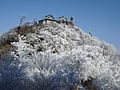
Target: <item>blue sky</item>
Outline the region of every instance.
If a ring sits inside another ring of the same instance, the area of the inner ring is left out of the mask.
[[[26,16],[26,21],[29,20],[33,20],[34,16],[36,16],[37,20],[41,19],[42,18],[46,15],[48,14],[52,14],[54,17],[65,16],[69,19],[72,15],[73,16],[75,21],[75,25],[80,27],[81,28],[86,32],[90,32],[101,40],[105,41],[112,44],[120,51],[120,0],[0,0],[0,33],[3,33],[7,31],[11,28],[19,24],[19,18],[24,15]]]

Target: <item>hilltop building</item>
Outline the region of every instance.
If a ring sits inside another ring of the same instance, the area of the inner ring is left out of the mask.
[[[61,25],[61,23],[66,24],[67,24],[67,18],[64,16],[58,18],[58,21]]]
[[[41,26],[45,24],[50,24],[51,22],[55,22],[60,24],[64,24],[70,26],[74,26],[73,17],[70,18],[70,20],[69,22],[65,16],[62,16],[57,19],[55,19],[52,15],[48,15],[43,18],[44,19],[39,20],[39,25],[41,25]]]
[[[52,22],[57,22],[57,20],[55,20],[55,19],[52,15],[48,15],[43,18],[45,19],[40,20],[39,23],[40,25],[49,24]]]

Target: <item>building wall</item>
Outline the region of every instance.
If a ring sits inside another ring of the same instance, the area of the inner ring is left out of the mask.
[[[54,21],[46,20],[46,24],[49,24]]]

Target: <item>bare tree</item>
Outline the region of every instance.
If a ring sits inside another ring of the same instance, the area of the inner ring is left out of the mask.
[[[20,26],[23,22],[23,21],[26,17],[27,16],[22,16],[20,19]]]

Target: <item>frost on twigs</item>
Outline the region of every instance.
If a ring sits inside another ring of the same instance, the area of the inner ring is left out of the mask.
[[[113,90],[120,89],[120,79],[119,75],[120,71],[119,66],[120,55],[119,53],[115,53],[116,51],[113,46],[97,39],[96,37],[92,36],[92,37],[88,34],[84,32],[80,29],[74,26],[75,27],[70,27],[66,25],[63,25],[55,23],[50,23],[52,24],[46,24],[44,27],[40,28],[36,26],[31,29],[35,30],[35,32],[33,33],[29,33],[25,36],[19,35],[18,37],[19,41],[11,43],[15,48],[10,54],[9,59],[0,63],[0,89],[5,90],[60,90]]]

